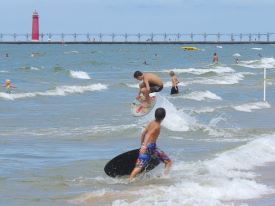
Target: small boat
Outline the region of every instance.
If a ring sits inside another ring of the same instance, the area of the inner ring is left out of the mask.
[[[199,48],[195,47],[187,46],[183,46],[185,47],[180,47],[186,51],[196,51],[201,50]]]

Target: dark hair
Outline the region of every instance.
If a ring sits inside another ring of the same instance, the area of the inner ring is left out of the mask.
[[[155,111],[155,117],[156,121],[161,121],[165,118],[166,114],[166,113],[165,109],[160,107],[161,108],[157,108]]]
[[[143,75],[143,73],[139,71],[135,71],[134,76],[134,78],[138,78],[138,77]]]

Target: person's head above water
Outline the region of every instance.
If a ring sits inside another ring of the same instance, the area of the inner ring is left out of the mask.
[[[175,75],[174,71],[170,71],[169,74],[171,77]]]
[[[155,111],[155,120],[159,122],[160,122],[165,118],[166,114],[166,113],[165,109],[160,107],[161,108],[157,108]]]
[[[142,80],[143,74],[143,73],[139,71],[135,71],[134,74],[134,78],[140,80]]]

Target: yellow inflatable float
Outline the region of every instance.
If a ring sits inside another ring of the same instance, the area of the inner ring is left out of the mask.
[[[195,47],[187,46],[182,47],[180,48],[183,49],[186,51],[196,51],[201,50],[199,48]]]

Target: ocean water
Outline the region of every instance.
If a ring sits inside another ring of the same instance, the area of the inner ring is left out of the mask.
[[[7,78],[16,86],[9,95],[2,86],[0,92],[0,205],[89,205],[136,206],[140,205],[177,206],[223,206],[270,205],[274,204],[275,184],[274,168],[275,154],[275,128],[274,123],[275,109],[275,45],[195,45],[201,51],[189,52],[183,51],[179,45],[1,45],[0,54],[0,80],[2,85]],[[135,70],[158,73],[164,83],[164,89],[158,94],[156,107],[164,107],[167,112],[158,141],[158,146],[167,153],[173,161],[173,166],[169,176],[163,176],[163,164],[149,173],[142,174],[132,183],[128,183],[127,178],[109,178],[103,171],[104,165],[113,157],[128,150],[139,148],[141,130],[154,117],[152,112],[144,117],[136,118],[130,114],[130,104],[138,93],[138,82],[132,77]],[[170,96],[171,81],[168,74],[172,69],[180,81],[180,95]],[[266,102],[263,101],[263,68],[267,68],[266,91]],[[218,52],[220,63],[212,65],[212,54]]]

